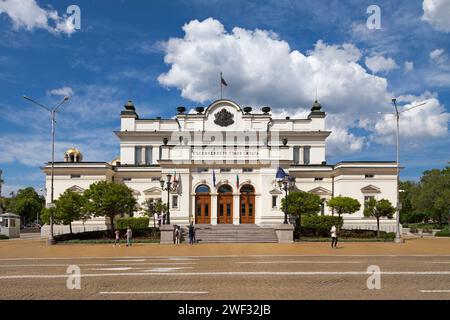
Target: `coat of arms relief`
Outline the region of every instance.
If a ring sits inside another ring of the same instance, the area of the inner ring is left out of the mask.
[[[225,127],[226,127],[233,124],[234,122],[233,118],[234,116],[231,112],[227,111],[225,108],[215,114],[215,118],[214,123],[220,126]]]

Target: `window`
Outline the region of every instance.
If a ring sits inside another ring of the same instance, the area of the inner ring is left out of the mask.
[[[135,165],[141,165],[142,163],[142,147],[140,146],[135,146]]]
[[[208,172],[208,168],[197,168],[197,172],[199,173],[203,173]]]
[[[300,147],[298,146],[294,146],[293,149],[293,164],[295,165],[299,165],[300,163]]]
[[[321,177],[315,177],[314,180],[317,181],[323,181],[323,178]]]
[[[220,171],[220,173],[227,173],[231,172],[231,169],[229,168],[221,168]]]
[[[15,219],[10,219],[10,226],[11,228],[15,227],[16,223],[15,225]]]
[[[124,176],[123,181],[130,181],[133,179],[129,177],[125,177]]]
[[[71,177],[69,178],[74,179],[81,178],[81,175],[73,174],[69,176]]]
[[[153,182],[159,182],[160,180],[160,178],[158,177],[152,177],[151,180]]]
[[[303,156],[304,160],[304,164],[309,165],[310,163],[310,148],[312,147],[308,146],[305,146],[304,148],[304,152]]]
[[[252,168],[243,168],[242,171],[244,173],[249,173],[253,172],[254,169]]]
[[[274,195],[272,197],[272,208],[277,208],[277,204],[278,196]]]
[[[172,208],[178,208],[178,195],[173,195],[172,198]]]
[[[365,178],[367,179],[374,178],[374,175],[372,174],[365,174]]]
[[[147,165],[151,165],[152,163],[152,158],[153,154],[152,156],[153,147],[151,146],[147,146],[145,149],[145,164]]]

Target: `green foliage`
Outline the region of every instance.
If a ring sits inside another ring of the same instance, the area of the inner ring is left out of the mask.
[[[332,208],[338,215],[339,217],[343,214],[351,214],[356,212],[360,209],[361,205],[358,200],[355,199],[350,197],[345,197],[339,196],[333,198],[328,201],[328,206]]]
[[[288,214],[297,218],[297,223],[296,228],[299,229],[301,228],[301,216],[316,215],[320,211],[321,207],[321,200],[319,196],[314,194],[302,191],[296,191],[294,192],[290,192],[286,197],[282,199],[281,203],[281,207],[282,211]]]
[[[163,203],[161,199],[155,199],[157,200],[152,199],[148,199],[142,204],[144,213],[151,218],[153,217],[155,213],[159,214],[167,211],[167,204]]]
[[[136,207],[137,203],[132,193],[132,190],[125,185],[106,181],[101,181],[91,185],[84,193],[87,200],[86,205],[86,211],[90,212],[92,215],[102,217],[108,217],[110,220],[112,230],[115,230],[114,219],[117,215],[124,214],[132,215]]]
[[[376,218],[377,222],[377,232],[378,236],[380,235],[379,224],[380,218],[385,217],[389,219],[392,219],[395,212],[395,208],[394,208],[389,200],[385,199],[378,200],[374,199],[370,199],[367,203],[366,201],[366,207],[364,211],[364,215],[367,217],[372,217]]]
[[[9,239],[9,237],[5,235],[1,234],[0,235],[0,240],[5,240]]]
[[[54,223],[62,224],[70,226],[70,233],[72,233],[72,227],[71,222],[78,220],[85,220],[89,219],[90,214],[85,211],[85,206],[86,200],[83,195],[66,190],[58,199],[55,203],[54,218]]]
[[[118,229],[125,229],[129,226],[132,230],[137,229],[143,229],[148,228],[149,224],[149,218],[147,217],[142,217],[134,218],[136,217],[131,217],[129,218],[120,218],[116,220],[116,224]]]
[[[40,217],[40,221],[44,223],[45,224],[50,224],[50,217],[52,213],[54,217],[56,215],[56,211],[55,208],[46,208],[44,207],[41,211]]]
[[[338,228],[342,228],[343,224],[343,220],[341,217],[331,216],[318,216],[312,215],[310,216],[305,216],[303,219],[302,227],[308,228],[312,228],[326,231],[328,234],[332,226],[336,226]]]
[[[45,203],[45,199],[41,196],[39,196],[32,186],[27,188],[19,190],[17,194],[10,199],[7,204],[7,211],[14,213],[20,216],[23,223],[26,224],[35,221],[37,216],[41,211]]]
[[[444,230],[438,231],[435,235],[435,236],[440,237],[450,237],[450,229],[442,229]]]

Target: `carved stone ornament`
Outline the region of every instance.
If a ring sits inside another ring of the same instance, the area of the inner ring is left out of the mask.
[[[235,116],[234,115],[225,109],[222,109],[222,110],[216,113],[215,116],[216,119],[215,119],[214,123],[220,126],[225,127],[226,127],[233,124],[234,122],[233,117]]]

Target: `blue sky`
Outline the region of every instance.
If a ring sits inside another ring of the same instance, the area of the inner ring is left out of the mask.
[[[425,106],[406,113],[402,123],[401,161],[405,169],[402,173],[402,179],[418,179],[424,170],[444,167],[450,159],[450,148],[448,127],[450,102],[450,2],[443,0],[375,1],[381,10],[381,29],[367,29],[366,21],[370,15],[365,11],[374,1],[240,1],[236,0],[150,1],[97,1],[0,0],[0,166],[3,170],[5,183],[4,194],[25,186],[44,187],[44,177],[39,168],[50,158],[50,117],[20,97],[25,94],[45,104],[55,104],[68,92],[72,97],[57,118],[57,160],[62,160],[63,152],[74,145],[83,152],[86,161],[109,161],[119,154],[118,141],[112,131],[119,128],[119,113],[128,99],[133,100],[141,117],[174,116],[176,107],[183,105],[189,108],[207,104],[218,97],[218,75],[221,69],[229,85],[224,95],[242,104],[257,107],[269,104],[277,115],[303,116],[310,107],[317,92],[324,109],[328,113],[327,126],[334,131],[328,142],[327,162],[334,163],[343,160],[395,160],[395,146],[392,140],[394,122],[387,116],[379,116],[376,111],[391,112],[390,98],[397,97],[401,106],[409,106],[426,101]],[[81,10],[81,30],[76,30],[65,22],[71,17],[65,13],[70,4],[77,4]]]

